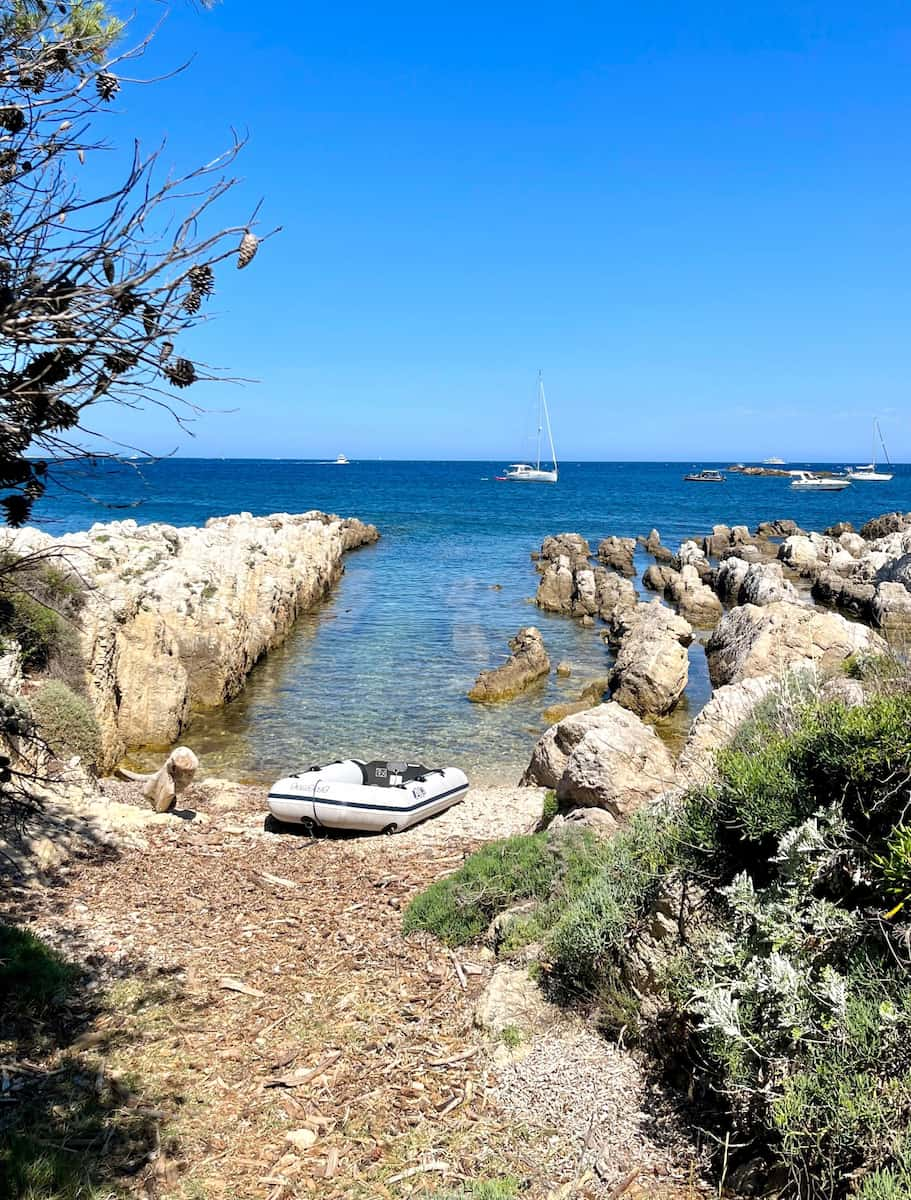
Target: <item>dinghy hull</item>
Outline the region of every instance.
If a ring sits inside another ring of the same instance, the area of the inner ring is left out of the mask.
[[[398,832],[441,812],[462,800],[469,789],[467,777],[457,768],[430,770],[399,764],[364,764],[354,760],[346,760],[280,779],[270,788],[267,805],[274,819],[286,824],[375,832]]]

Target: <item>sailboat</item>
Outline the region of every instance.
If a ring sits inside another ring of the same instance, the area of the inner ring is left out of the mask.
[[[878,420],[874,420],[873,447],[873,456],[870,463],[862,466],[856,467],[847,472],[847,478],[857,482],[887,482],[892,480],[894,474],[887,472],[877,472],[876,467],[876,442],[878,438],[883,450],[887,465],[891,466],[887,450],[879,427]]]
[[[510,464],[504,476],[498,477],[507,481],[522,481],[556,483],[558,479],[558,469],[542,377],[539,372],[538,383],[537,446],[536,463],[534,467],[526,463],[518,463]],[[542,434],[545,430],[549,441],[551,469],[541,469],[541,448]]]

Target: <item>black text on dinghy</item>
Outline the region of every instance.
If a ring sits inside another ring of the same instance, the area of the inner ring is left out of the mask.
[[[364,762],[349,759],[310,768],[304,772],[278,780],[271,788],[268,797],[268,806],[273,817],[283,823],[377,832],[396,832],[443,811],[462,799],[468,790],[468,779],[460,769],[451,767],[434,769],[392,760]]]

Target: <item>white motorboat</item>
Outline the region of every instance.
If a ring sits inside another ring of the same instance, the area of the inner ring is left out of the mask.
[[[467,776],[457,768],[430,769],[421,765],[379,760],[366,763],[349,759],[311,768],[301,773],[279,779],[268,792],[268,807],[273,817],[280,822],[308,827],[394,833],[441,812],[462,800],[469,789]]]
[[[888,454],[879,426],[878,421],[874,421],[873,458],[869,464],[854,467],[846,473],[850,480],[858,482],[887,482],[892,480],[894,474],[887,472],[877,471],[875,458],[877,436],[882,446],[887,464],[891,466]]]
[[[349,465],[349,461],[347,457],[343,454],[339,454],[336,459],[335,462],[336,465]]]
[[[849,478],[828,476],[818,476],[808,471],[798,471],[790,473],[794,476],[790,485],[792,489],[821,491],[840,491],[852,485]]]
[[[539,372],[538,387],[537,437],[537,449],[536,464],[533,468],[529,463],[511,463],[503,476],[497,476],[499,480],[556,483],[558,479],[558,469],[542,377]],[[541,467],[541,446],[542,434],[546,428],[552,464],[550,469]]]
[[[723,483],[725,479],[724,475],[719,471],[714,469],[703,469],[699,471],[687,474],[683,477],[685,481],[689,482],[712,483]]]

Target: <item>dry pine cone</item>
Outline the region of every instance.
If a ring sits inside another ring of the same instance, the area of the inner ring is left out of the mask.
[[[238,251],[238,259],[237,263],[238,269],[242,269],[248,265],[252,261],[256,254],[260,240],[251,232],[247,230],[242,239]]]
[[[169,380],[175,387],[184,388],[189,386],[197,380],[195,368],[192,363],[184,358],[178,358],[171,367],[167,369],[166,373]]]
[[[95,80],[96,89],[98,96],[102,101],[109,102],[115,97],[120,88],[120,84],[117,78],[112,74],[103,70],[97,74]]]

